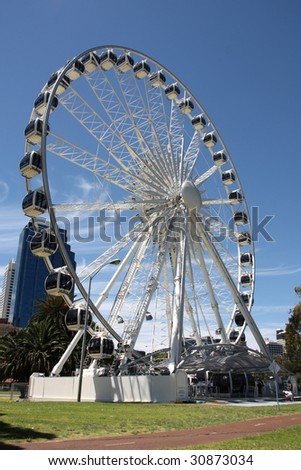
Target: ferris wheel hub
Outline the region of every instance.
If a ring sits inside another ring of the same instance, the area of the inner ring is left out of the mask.
[[[189,211],[194,210],[199,210],[201,207],[202,203],[201,196],[199,191],[192,181],[187,180],[183,182],[181,190],[182,196],[183,201],[186,207]]]

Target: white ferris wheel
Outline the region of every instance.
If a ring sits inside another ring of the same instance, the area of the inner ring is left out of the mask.
[[[86,304],[94,318],[93,329],[89,318],[88,330],[91,336],[88,348],[89,356],[99,363],[111,357],[110,370],[117,374],[129,372],[129,364],[136,364],[136,373],[149,373],[154,358],[157,367],[164,366],[170,373],[182,365],[185,358],[208,344],[221,346],[246,344],[245,330],[254,337],[262,353],[266,354],[266,345],[251,315],[254,293],[254,250],[249,215],[242,186],[224,142],[205,110],[183,83],[161,64],[140,52],[119,46],[101,46],[87,50],[68,62],[48,80],[35,101],[28,125],[25,130],[26,146],[20,169],[26,180],[27,194],[23,201],[23,210],[32,220],[36,231],[31,243],[33,253],[44,258],[50,273],[44,285],[49,294],[63,296],[70,307],[66,321],[69,328],[77,331],[67,356],[83,335]],[[76,269],[65,246],[61,228],[67,228],[69,241],[76,258]],[[50,257],[59,247],[65,266],[53,267]],[[56,371],[60,371],[66,358],[66,354]],[[40,225],[41,216],[49,221]],[[106,268],[110,264],[117,264],[114,268]]]

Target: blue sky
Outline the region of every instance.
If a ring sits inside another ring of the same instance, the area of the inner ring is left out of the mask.
[[[299,150],[301,89],[300,40],[301,3],[297,0],[254,0],[250,2],[238,0],[171,0],[147,2],[142,0],[43,0],[11,1],[0,6],[0,31],[2,71],[0,93],[0,129],[2,169],[0,175],[0,283],[6,263],[16,255],[19,232],[27,221],[21,210],[21,202],[25,192],[24,182],[18,171],[18,163],[24,152],[24,128],[28,122],[34,100],[49,76],[70,58],[91,47],[114,44],[136,49],[152,57],[174,73],[195,95],[213,120],[231,155],[243,186],[249,208],[259,207],[259,222],[267,216],[273,216],[265,227],[273,241],[267,241],[260,234],[255,244],[257,271],[253,314],[264,336],[274,340],[276,328],[283,327],[288,318],[289,311],[298,301],[293,288],[301,283],[300,222],[300,161]]]

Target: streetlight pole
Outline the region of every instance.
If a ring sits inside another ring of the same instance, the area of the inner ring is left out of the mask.
[[[96,274],[105,266],[109,264],[117,265],[121,262],[118,258],[99,266],[95,273],[89,277],[88,292],[87,291],[86,308],[85,313],[84,328],[82,344],[81,355],[79,375],[78,387],[77,402],[81,401],[82,384],[83,378],[83,374],[84,362],[86,351],[86,345],[87,331],[89,311],[89,302],[91,291],[91,287],[92,281]]]

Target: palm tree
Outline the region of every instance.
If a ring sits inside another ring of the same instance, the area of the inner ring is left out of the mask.
[[[64,345],[66,338],[65,333],[59,329],[57,329],[55,325],[51,325],[46,321],[42,321],[40,322],[31,322],[24,332],[21,341],[21,349],[24,355],[24,366],[30,373],[37,372],[44,373],[48,376],[50,374],[52,369],[64,351],[65,349]]]
[[[30,376],[34,372],[39,372],[49,375],[52,369],[68,346],[74,334],[67,329],[64,320],[65,314],[68,309],[62,298],[50,297],[38,301],[35,313],[31,319],[27,327],[21,330],[10,332],[2,338],[0,345],[0,380],[11,378],[18,381],[28,381]],[[63,374],[70,374],[74,370],[80,359],[80,346],[78,346],[64,366]]]
[[[45,298],[38,299],[35,308],[35,312],[31,318],[29,324],[33,322],[47,321],[51,324],[55,324],[58,328],[62,328],[66,330],[64,321],[65,315],[68,309],[67,305],[62,297],[48,296]]]
[[[1,338],[0,349],[0,380],[4,380],[10,378],[19,381],[23,382],[28,380],[29,373],[24,362],[24,352],[21,345],[23,340],[24,335],[23,330],[13,330]]]

